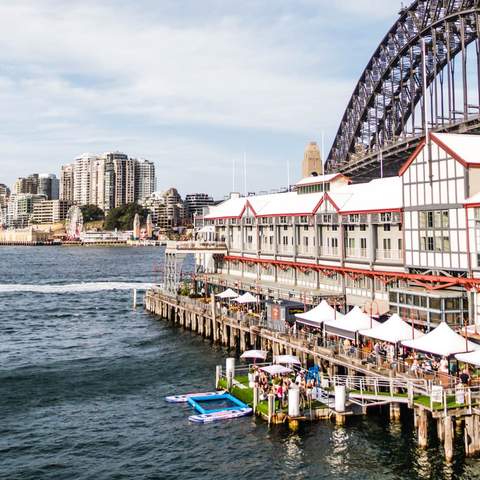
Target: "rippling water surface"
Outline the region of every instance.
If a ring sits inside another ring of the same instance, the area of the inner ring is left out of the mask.
[[[457,442],[458,456],[452,466],[444,464],[442,451],[434,444],[427,452],[417,449],[411,419],[406,417],[402,424],[389,423],[382,414],[351,420],[345,428],[326,422],[304,426],[292,433],[285,427],[268,428],[265,424],[250,418],[209,425],[194,425],[187,423],[188,407],[167,405],[163,400],[166,395],[188,391],[203,391],[213,387],[215,365],[222,363],[227,353],[196,336],[172,327],[132,306],[131,283],[149,283],[155,281],[153,268],[161,262],[161,250],[153,248],[136,249],[50,248],[0,248],[0,479],[242,479],[246,478],[265,479],[480,479],[480,462],[476,460],[463,461],[460,437]]]

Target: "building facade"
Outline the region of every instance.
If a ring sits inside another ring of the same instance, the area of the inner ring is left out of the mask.
[[[136,160],[135,167],[135,195],[137,200],[145,199],[151,196],[156,189],[156,184],[155,167],[154,163],[148,160],[142,159]]]
[[[253,288],[264,287],[272,297],[298,298],[312,304],[321,298],[336,295],[343,299],[345,308],[357,305],[375,314],[397,312],[411,322],[431,328],[442,321],[459,326],[466,320],[477,323],[480,315],[476,292],[480,287],[480,160],[477,153],[480,149],[480,137],[472,135],[432,134],[428,144],[423,143],[405,164],[397,177],[376,179],[364,184],[350,184],[343,175],[328,175],[305,178],[297,184],[293,192],[243,198],[237,195],[213,208],[202,218],[196,220],[197,233],[214,231],[214,240],[225,243],[226,253],[197,266],[199,272],[207,272],[211,280],[249,285]]]
[[[61,222],[65,220],[70,206],[69,202],[61,200],[46,200],[34,204],[31,220],[31,223],[40,224],[51,224]]]
[[[38,183],[37,194],[45,196],[48,200],[59,200],[59,180],[55,174],[39,174],[38,179]]]
[[[72,205],[74,201],[74,164],[69,164],[61,167],[60,177],[59,194],[59,199],[65,201],[70,202]]]
[[[196,193],[192,194],[186,194],[184,203],[185,205],[186,216],[189,222],[193,221],[194,216],[198,215],[202,215],[205,207],[208,207],[214,204],[213,198],[209,195],[205,193]]]

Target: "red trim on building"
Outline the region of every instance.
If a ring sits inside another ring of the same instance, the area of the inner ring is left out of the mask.
[[[387,209],[369,210],[349,211],[344,211],[340,212],[341,215],[360,214],[382,213],[399,212],[403,211],[402,210],[401,208],[394,208],[392,209]]]
[[[399,172],[399,176],[402,176],[409,167],[418,156],[426,144],[425,140],[422,140],[415,150],[409,158],[403,165],[400,169]]]
[[[443,142],[433,133],[431,133],[430,136],[433,141],[443,150],[460,163],[465,167],[467,168],[469,166],[468,162],[464,160],[461,156],[449,147]]]
[[[321,271],[325,273],[338,273],[342,275],[362,275],[373,278],[378,278],[386,283],[393,280],[409,280],[428,290],[436,290],[453,286],[462,286],[467,290],[476,289],[480,292],[480,279],[475,278],[453,277],[409,273],[403,272],[394,272],[370,270],[366,270],[355,268],[327,265],[294,262],[256,258],[229,256],[225,256],[223,260],[244,263],[269,264],[277,266],[282,269],[291,268],[308,268],[314,271]]]

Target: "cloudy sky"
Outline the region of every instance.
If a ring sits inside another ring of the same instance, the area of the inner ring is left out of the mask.
[[[288,163],[292,182],[298,177],[305,144],[312,139],[319,142],[324,131],[327,152],[333,139],[341,116],[359,76],[374,50],[397,16],[401,2],[396,0],[186,0],[5,0],[0,3],[0,182],[11,184],[16,177],[35,172],[59,172],[59,167],[84,152],[123,151],[131,156],[151,159],[156,162],[159,190],[175,185],[182,194],[195,191],[207,191],[220,198],[232,189],[232,165],[243,172],[243,158],[246,151],[248,191],[266,190],[286,185]],[[244,188],[243,175],[237,175],[237,191]]]

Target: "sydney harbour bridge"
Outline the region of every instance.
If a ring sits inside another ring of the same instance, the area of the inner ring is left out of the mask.
[[[398,174],[399,167],[414,150],[425,134],[426,129],[439,132],[480,133],[480,0],[417,0],[400,10],[398,19],[383,39],[360,77],[346,109],[327,160],[327,170],[343,172],[358,181],[380,176],[380,170],[385,176]]]

